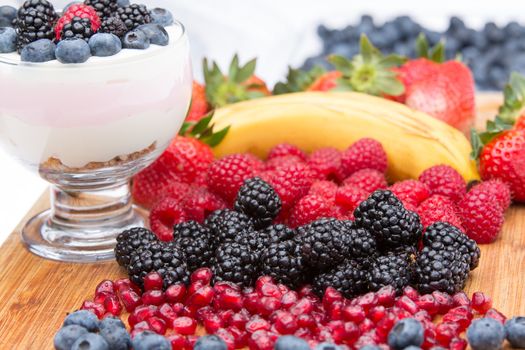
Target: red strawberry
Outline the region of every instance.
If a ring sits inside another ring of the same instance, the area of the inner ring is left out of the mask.
[[[331,216],[332,210],[331,203],[326,199],[320,196],[316,195],[306,195],[298,201],[292,209],[288,221],[290,226],[293,228],[307,224],[317,219]]]
[[[407,90],[417,81],[425,79],[435,73],[439,69],[439,65],[437,63],[426,58],[419,58],[417,59],[410,60],[401,66],[393,69],[396,72],[398,77],[402,82],[405,87],[405,90]],[[400,102],[404,103],[406,98],[406,93],[395,98]]]
[[[202,223],[209,214],[215,210],[224,209],[228,207],[227,203],[218,196],[211,192],[205,187],[196,187],[185,193],[185,197],[183,201],[183,206],[189,219]]]
[[[458,203],[459,213],[467,235],[478,243],[490,243],[496,240],[503,224],[504,218],[503,210],[497,203],[497,199],[486,192],[478,191],[471,191]]]
[[[426,169],[419,177],[419,181],[420,181],[429,187],[431,194],[440,194],[449,197],[455,202],[459,201],[464,195],[466,191],[466,184],[462,176],[453,168],[447,165],[438,165]]]
[[[511,204],[511,195],[510,190],[507,184],[497,179],[482,182],[478,184],[471,188],[469,192],[486,192],[489,196],[493,196],[504,212]]]
[[[515,129],[524,130],[525,130],[525,115],[522,115],[517,119],[515,124],[514,127]]]
[[[347,178],[343,181],[343,185],[350,185],[355,186],[360,188],[369,194],[379,189],[385,189],[388,185],[384,173],[374,169],[363,169],[354,173]]]
[[[362,169],[374,169],[384,173],[387,167],[387,156],[380,142],[370,138],[363,138],[351,145],[348,149],[343,152],[341,159],[341,166],[340,173],[345,178]]]
[[[337,80],[342,77],[342,73],[336,70],[334,71],[326,72],[320,76],[308,87],[307,91],[328,91],[333,89],[337,87]]]
[[[101,21],[96,11],[93,7],[87,5],[81,4],[75,4],[67,8],[67,10],[57,22],[54,29],[55,31],[55,38],[58,42],[61,38],[61,34],[63,27],[67,24],[71,22],[74,17],[87,18],[91,21],[91,28],[94,32],[98,31],[101,25]]]
[[[341,152],[335,148],[329,147],[321,148],[313,152],[310,156],[307,163],[312,170],[320,175],[324,179],[329,179],[334,180],[340,177],[339,172],[341,161]]]
[[[269,160],[280,157],[289,156],[295,156],[299,158],[305,162],[307,159],[307,155],[301,150],[297,146],[290,144],[286,143],[282,143],[273,147],[269,152],[267,158]]]
[[[165,241],[173,240],[173,225],[189,220],[185,212],[179,204],[180,202],[174,198],[166,197],[154,206],[151,211],[149,217],[151,229],[160,240]]]
[[[209,105],[206,99],[206,94],[204,86],[195,81],[193,83],[191,104],[186,119],[187,122],[194,121],[198,121],[208,113],[210,109]]]
[[[427,185],[417,180],[404,180],[406,181],[401,181],[394,184],[389,188],[403,203],[407,202],[417,207],[419,204],[430,196],[430,190]]]
[[[353,212],[356,207],[363,201],[367,198],[369,194],[365,191],[357,186],[349,185],[344,185],[337,190],[335,198],[335,203],[340,206],[348,210],[349,211]]]

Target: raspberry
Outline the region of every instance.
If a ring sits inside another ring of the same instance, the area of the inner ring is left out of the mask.
[[[60,41],[62,31],[65,25],[71,22],[74,17],[87,18],[89,19],[91,24],[91,28],[93,32],[97,32],[101,25],[101,20],[93,7],[82,4],[77,4],[70,6],[67,10],[57,22],[54,29],[55,31],[55,37],[56,41]]]
[[[439,221],[446,222],[463,230],[461,220],[457,213],[458,210],[455,204],[447,197],[439,195],[432,195],[418,206],[417,212],[420,216],[423,227],[425,228]]]
[[[291,227],[296,227],[300,226],[305,225],[315,220],[322,218],[330,217],[332,212],[331,203],[324,198],[318,195],[307,195],[300,199],[295,205],[292,209],[289,219],[289,223]]]
[[[313,181],[313,174],[307,166],[303,164],[297,164],[285,167],[274,172],[269,181],[272,186],[281,199],[283,211],[291,208],[299,198],[303,197],[308,191]]]
[[[182,183],[174,173],[165,171],[158,163],[153,163],[153,164],[141,171],[133,177],[132,190],[131,190],[134,201],[139,204],[148,209],[152,207],[157,202],[168,195],[181,201],[189,190],[189,185]]]
[[[419,176],[419,180],[428,186],[431,194],[440,194],[451,198],[454,202],[458,202],[466,193],[466,184],[462,176],[453,168],[447,165],[437,165],[427,169]]]
[[[161,241],[168,241],[173,239],[173,227],[174,225],[188,220],[187,215],[180,205],[178,200],[170,197],[166,197],[155,205],[152,209],[149,216],[150,224],[152,230]]]
[[[467,235],[478,243],[490,243],[496,240],[504,221],[504,215],[499,205],[494,205],[496,198],[483,191],[471,191],[458,203],[459,213]]]
[[[501,181],[496,179],[482,182],[474,186],[469,192],[486,192],[489,196],[493,196],[504,212],[510,206],[511,202],[511,194],[508,185]]]
[[[347,150],[343,152],[341,159],[341,166],[340,170],[344,179],[359,170],[366,169],[374,169],[384,173],[387,167],[387,156],[381,144],[376,140],[369,138],[363,138],[351,145]]]
[[[427,185],[417,180],[406,180],[393,184],[389,189],[404,203],[409,203],[415,206],[417,206],[422,202],[427,199],[430,195],[430,190]]]
[[[352,211],[363,201],[367,199],[368,193],[362,189],[356,186],[350,185],[345,185],[337,189],[335,199],[335,203],[350,211]]]
[[[207,179],[208,185],[211,191],[219,195],[229,203],[233,203],[237,195],[237,193],[245,180],[255,176],[258,171],[262,168],[262,162],[253,156],[248,154],[232,154],[212,163],[208,170]]]
[[[334,182],[326,180],[322,181],[317,181],[313,183],[309,190],[308,194],[317,195],[329,201],[333,202],[335,199],[335,197],[338,187]]]
[[[295,156],[299,157],[302,161],[306,162],[307,159],[307,155],[297,147],[293,145],[285,143],[283,143],[275,146],[270,150],[267,159],[269,160],[275,158],[286,156]]]
[[[274,171],[282,168],[285,167],[296,164],[304,164],[304,162],[300,157],[293,155],[286,155],[288,156],[284,156],[270,159],[265,163],[264,168],[265,171]]]
[[[185,198],[183,202],[183,206],[190,220],[194,220],[200,223],[203,223],[205,218],[211,213],[216,210],[222,209],[226,209],[228,206],[224,200],[215,194],[210,192],[206,187],[196,187],[191,189],[191,191],[185,193]]]
[[[313,152],[310,156],[307,163],[311,169],[320,175],[324,179],[337,179],[339,176],[339,170],[341,162],[341,152],[335,148],[329,147],[321,148]]]
[[[352,185],[360,188],[369,194],[379,189],[384,189],[388,187],[386,179],[383,173],[374,169],[362,169],[349,176],[343,183],[345,185]]]

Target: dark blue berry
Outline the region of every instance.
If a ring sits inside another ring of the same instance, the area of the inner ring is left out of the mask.
[[[117,3],[118,7],[125,7],[130,5],[130,1],[128,0],[117,0]]]
[[[14,29],[10,27],[0,27],[0,53],[8,53],[13,52],[16,50],[16,46],[17,36],[15,29]]]
[[[228,348],[226,344],[222,339],[217,336],[213,335],[208,335],[210,336],[203,336],[199,338],[195,344],[193,349],[196,350],[227,350],[227,347]]]
[[[514,317],[505,323],[506,336],[508,341],[509,341],[513,348],[525,348],[525,317]]]
[[[171,344],[166,338],[153,332],[149,331],[145,331],[140,333],[139,333],[133,338],[132,343],[134,350],[148,350],[152,349],[159,350],[172,350]]]
[[[489,22],[485,24],[483,31],[485,35],[490,42],[497,43],[504,41],[505,37],[505,35],[502,29],[497,26],[494,22]]]
[[[315,347],[315,350],[341,350],[341,348],[340,347],[336,345],[331,343],[324,342],[319,344]]]
[[[77,39],[64,40],[59,42],[56,48],[55,54],[58,61],[65,64],[72,64],[83,63],[87,61],[91,56],[91,51],[89,45],[86,41],[82,39],[76,38]]]
[[[35,63],[51,61],[55,59],[55,52],[56,46],[51,40],[47,39],[41,39],[27,45],[22,49],[21,54],[21,60],[25,62],[37,62]]]
[[[63,326],[72,325],[72,324],[79,325],[85,328],[91,332],[95,332],[99,330],[100,321],[97,316],[93,313],[87,310],[80,310],[72,313],[67,316],[64,321]]]
[[[118,327],[126,329],[125,328],[127,327],[125,325],[120,318],[112,316],[108,316],[101,320],[99,326],[100,330],[107,328]]]
[[[169,10],[162,8],[155,8],[150,11],[150,15],[152,20],[152,23],[158,24],[164,26],[168,26],[173,24],[173,18],[172,14]]]
[[[378,346],[374,345],[366,345],[362,347],[358,350],[381,350],[383,349]]]
[[[282,336],[276,341],[274,349],[277,350],[310,350],[308,343],[304,340],[300,338],[294,336],[288,335],[284,335],[286,336]]]
[[[397,350],[402,350],[409,346],[421,346],[424,340],[424,329],[422,325],[418,320],[411,318],[407,318],[401,320],[396,323],[390,332],[388,336],[388,344],[392,349]]]
[[[141,49],[139,50],[147,49],[150,45],[150,41],[147,36],[143,31],[139,30],[134,30],[125,34],[122,40],[123,47],[129,49]]]
[[[409,346],[403,349],[404,350],[422,350],[422,348],[417,346],[411,346],[413,345]]]
[[[111,350],[128,350],[131,346],[131,338],[127,330],[120,325],[116,321],[111,325],[107,325],[102,328],[102,325],[101,328],[100,334],[108,344]]]
[[[62,328],[55,334],[54,341],[54,346],[56,350],[70,350],[75,341],[81,337],[81,336],[89,333],[87,329],[81,326],[77,325],[69,325]]]
[[[10,6],[4,5],[6,6],[0,6],[0,27],[10,27],[13,25],[13,21],[17,16],[17,9],[11,6]]]
[[[500,349],[505,338],[505,330],[503,325],[497,320],[490,318],[482,318],[480,319],[474,320],[467,330],[467,339],[470,345],[473,350],[495,350]]]
[[[103,57],[112,56],[120,52],[122,48],[122,44],[120,40],[116,35],[109,33],[97,33],[92,36],[89,40],[89,45],[91,52],[93,56]]]
[[[169,44],[169,36],[167,32],[163,26],[159,24],[152,23],[150,24],[145,24],[138,27],[137,29],[142,31],[145,33],[151,44],[165,46]]]
[[[108,350],[110,349],[107,342],[105,341],[103,337],[97,334],[93,333],[87,333],[78,338],[72,346],[70,350]]]

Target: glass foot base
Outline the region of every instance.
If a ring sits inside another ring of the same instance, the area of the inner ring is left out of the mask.
[[[73,226],[64,227],[53,222],[50,210],[45,211],[30,219],[23,228],[21,234],[23,242],[31,252],[41,257],[57,261],[85,263],[109,260],[114,258],[114,250],[117,235],[128,228],[145,225],[147,214],[140,208],[133,206],[126,217],[114,222],[109,222],[97,225],[77,227]]]

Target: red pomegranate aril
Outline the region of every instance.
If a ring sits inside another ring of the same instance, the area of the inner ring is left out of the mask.
[[[132,289],[124,289],[126,290],[119,291],[118,295],[123,304],[125,308],[128,312],[133,312],[138,306],[142,304],[142,300],[140,296]]]
[[[281,308],[280,298],[270,297],[261,297],[258,306],[258,312],[263,316],[268,316],[272,313],[277,310]]]
[[[122,278],[114,281],[114,291],[117,292],[122,291],[120,290],[130,289],[131,287],[130,280],[127,278]]]
[[[414,301],[418,300],[418,299],[420,295],[418,291],[414,288],[410,286],[406,286],[403,290],[403,295],[408,297],[409,298]]]
[[[376,334],[382,339],[386,339],[387,336],[390,331],[395,324],[397,320],[397,317],[391,312],[390,312],[386,314],[384,318],[379,321],[375,327],[376,331]],[[361,325],[359,325],[361,332],[364,333],[365,331]],[[373,329],[365,329],[367,333]]]
[[[497,320],[501,322],[503,325],[506,321],[507,317],[497,310],[493,308],[491,308],[485,313],[484,317],[492,318]]]
[[[386,310],[384,306],[378,305],[380,306],[376,306],[370,309],[368,313],[368,318],[369,318],[375,323],[379,322],[385,315],[386,314]]]
[[[281,295],[282,295],[290,291],[290,290],[286,285],[282,284],[277,284],[278,287],[281,293]]]
[[[303,285],[298,291],[300,299],[301,298],[313,296],[315,296],[315,294],[312,287],[309,285]]]
[[[234,350],[235,348],[235,339],[232,333],[229,331],[223,328],[221,328],[215,332],[215,335],[219,337],[226,343],[228,350]]]
[[[269,330],[271,325],[268,321],[258,316],[252,316],[248,322],[246,323],[245,328],[248,333],[253,333],[260,330]]]
[[[244,329],[246,324],[250,318],[250,316],[249,312],[245,309],[241,309],[241,310],[233,315],[232,316],[229,322],[230,325],[236,327],[241,330]]]
[[[462,314],[458,314],[452,313],[448,312],[450,313],[445,314],[442,319],[442,322],[457,325],[459,333],[465,330],[469,326],[471,322],[471,318],[468,318],[468,316]]]
[[[144,321],[139,322],[134,325],[133,328],[134,331],[140,331],[151,330],[150,326],[148,322],[144,320]]]
[[[115,294],[111,293],[112,294],[105,292],[101,292],[97,294],[96,294],[93,300],[95,302],[100,304],[104,304],[105,301],[107,297]]]
[[[273,350],[276,336],[275,336],[268,332],[264,330],[259,330],[259,331],[252,333],[248,339],[248,343],[250,350]]]
[[[214,291],[212,287],[210,286],[203,286],[194,293],[189,296],[187,300],[187,304],[191,306],[200,307],[202,307],[210,304],[213,300],[214,295]]]
[[[97,286],[95,290],[95,296],[96,296],[102,293],[109,294],[114,294],[116,289],[115,290],[115,285],[113,281],[109,280],[102,280]]]
[[[312,337],[312,333],[310,329],[306,328],[299,328],[293,335],[295,336],[306,340]]]
[[[219,310],[217,313],[220,318],[221,318],[225,325],[229,325],[233,316],[235,312],[232,310]]]
[[[435,299],[433,295],[429,294],[427,294],[419,297],[419,298],[416,302],[417,306],[421,309],[426,311],[431,315],[436,315],[439,311],[439,306]]]
[[[449,345],[449,350],[464,350],[466,349],[468,344],[466,340],[458,337],[459,338],[456,338],[452,339]]]
[[[178,315],[182,314],[184,312],[184,308],[185,308],[184,304],[180,303],[174,303],[176,304],[171,304],[171,306],[174,312]]]
[[[167,338],[170,342],[173,350],[188,350],[193,348],[190,346],[186,337],[182,335],[178,334],[173,334],[168,336],[167,337]]]
[[[206,285],[210,284],[213,275],[212,270],[206,267],[202,267],[192,272],[191,276],[190,277],[190,281],[193,283],[198,281]]]
[[[389,307],[394,305],[396,297],[396,293],[395,289],[391,286],[385,286],[380,289],[375,293],[377,297],[378,301],[379,304],[386,307]]]
[[[297,322],[299,327],[303,328],[307,328],[311,330],[313,330],[316,326],[316,322],[314,318],[310,315],[306,314],[302,314],[302,315],[297,316]]]
[[[299,300],[290,308],[290,312],[294,315],[297,316],[303,314],[308,314],[312,312],[314,307],[312,301],[307,298],[303,298]]]
[[[274,281],[272,277],[268,276],[261,276],[256,280],[255,285],[256,290],[260,291],[259,290],[263,287],[262,286],[268,283],[274,284]]]
[[[100,319],[103,317],[106,312],[104,305],[91,301],[84,301],[80,308],[83,310],[87,310],[92,312]]]
[[[420,310],[413,315],[413,318],[423,323],[426,321],[431,322],[432,322],[432,316],[425,310]]]
[[[165,304],[160,305],[158,309],[157,310],[156,315],[161,318],[165,321],[169,323],[170,323],[175,319],[179,316],[178,315],[168,303],[163,303]]]
[[[299,328],[298,323],[295,317],[290,313],[286,311],[279,310],[275,312],[275,318],[274,322],[276,330],[281,334],[292,334]]]
[[[225,325],[221,318],[216,314],[208,314],[204,316],[202,322],[205,328],[207,333],[212,334],[213,334],[219,329],[224,327]]]
[[[239,293],[241,292],[241,288],[237,285],[231,282],[225,281],[219,281],[215,283],[213,287],[217,295],[218,294],[222,293],[227,289],[232,289],[238,291]],[[249,293],[249,291],[246,291],[246,293]],[[254,290],[250,291],[254,292]]]
[[[195,318],[199,309],[199,307],[190,305],[187,305],[183,307],[183,309],[180,314],[182,316],[193,318]]]
[[[357,298],[357,305],[361,306],[365,311],[366,312],[373,307],[377,305],[378,301],[378,299],[375,293],[370,292],[370,293],[365,294]]]
[[[439,307],[439,312],[440,314],[444,314],[450,309],[454,306],[454,302],[451,296],[445,293],[438,291],[433,291],[432,295],[436,301]]]
[[[156,315],[158,309],[156,306],[150,305],[143,305],[139,306],[129,315],[128,320],[129,325],[132,327],[136,324],[146,320],[151,317],[155,315]]]
[[[332,337],[336,344],[337,343],[342,343],[345,339],[346,335],[344,322],[339,320],[335,320],[327,323],[327,327],[330,329]]]
[[[326,327],[319,327],[316,334],[316,339],[321,342],[332,342],[334,341],[332,332],[330,328]]]
[[[143,293],[142,298],[143,304],[148,305],[160,305],[165,302],[165,297],[164,293],[160,290],[148,290]]]
[[[198,281],[196,282],[191,283],[187,289],[187,296],[190,296],[196,292],[201,288],[205,286],[202,282]]]
[[[290,291],[286,293],[281,297],[281,304],[283,308],[288,309],[294,304],[296,303],[299,297],[297,292],[294,291]]]
[[[283,296],[282,295],[281,291],[277,285],[272,283],[265,283],[257,290],[260,296],[271,297],[279,299]]]
[[[154,316],[147,319],[147,323],[149,324],[151,330],[158,334],[164,335],[166,332],[166,327],[167,329],[166,322],[162,319],[158,317]]]
[[[472,308],[482,315],[486,313],[492,306],[492,299],[483,293],[481,292],[474,292],[472,296]]]
[[[351,322],[346,322],[344,323],[345,337],[345,341],[347,344],[351,344],[357,340],[359,336],[360,332],[358,327],[357,327],[355,323]]]
[[[331,305],[328,310],[327,316],[332,320],[340,320],[343,318],[342,315],[342,311],[345,305],[344,302],[340,301],[334,301]]]
[[[470,300],[465,292],[461,291],[462,292],[458,292],[452,296],[454,306],[469,306],[471,305],[471,301]]]
[[[332,287],[328,287],[325,291],[322,301],[323,302],[323,306],[328,309],[334,302],[339,301],[339,302],[343,300],[343,297],[339,291]]]
[[[187,341],[189,345],[189,348],[192,349],[194,348],[195,344],[199,338],[199,336],[195,335],[190,335],[188,336],[187,337]]]
[[[169,286],[164,293],[165,295],[166,301],[170,302],[171,303],[179,303],[184,301],[186,294],[186,286],[183,284],[176,284]]]
[[[119,300],[119,298],[115,295],[108,295],[104,301],[104,306],[107,312],[111,313],[113,315],[118,316],[121,314],[122,310],[122,306]]]
[[[216,308],[221,309],[230,309],[236,311],[240,310],[243,306],[243,299],[241,293],[233,289],[227,288],[215,298],[214,304]]]
[[[369,331],[374,329],[375,328],[375,324],[369,319],[365,318],[359,325],[360,332],[363,333],[369,332]]]
[[[447,347],[452,339],[458,335],[458,326],[454,324],[446,323],[441,323],[437,325],[436,330],[436,340],[443,346]]]
[[[227,328],[227,332],[228,330],[232,335],[235,341],[235,348],[238,349],[243,348],[247,346],[248,338],[249,334],[247,332],[243,331],[236,327],[232,326]]]
[[[171,327],[176,333],[184,335],[191,335],[195,333],[197,325],[196,321],[192,318],[183,316],[184,317],[179,317],[174,320],[171,324]]]
[[[145,276],[143,280],[144,282],[144,289],[145,291],[154,290],[161,290],[163,286],[163,280],[162,276],[158,273],[154,271],[149,273]]]
[[[411,314],[415,314],[419,309],[418,305],[411,299],[406,295],[403,295],[397,300],[395,304],[396,306],[405,310]]]
[[[366,317],[366,313],[364,309],[360,306],[356,305],[347,305],[343,308],[342,313],[343,319],[347,321],[351,321],[357,324],[361,323]]]
[[[257,313],[259,301],[259,296],[256,292],[252,292],[244,295],[244,299],[243,306],[250,312],[254,314]]]

